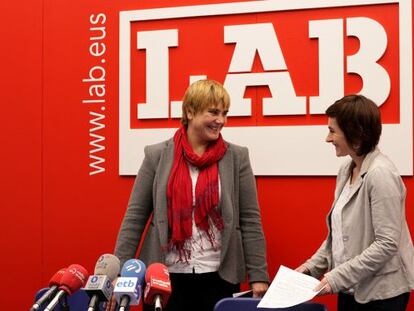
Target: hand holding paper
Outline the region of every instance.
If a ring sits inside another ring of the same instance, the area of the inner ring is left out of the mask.
[[[319,284],[315,289],[316,292],[318,292],[318,295],[323,295],[332,293],[332,289],[326,278],[327,277],[324,277]]]
[[[293,270],[281,265],[275,277],[268,290],[258,305],[258,308],[284,308],[289,307],[308,301],[317,295],[319,291],[314,291],[315,287],[321,282],[317,279]]]

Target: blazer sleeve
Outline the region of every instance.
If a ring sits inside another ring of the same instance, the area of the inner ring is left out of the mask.
[[[153,200],[152,193],[157,164],[157,157],[150,146],[146,146],[144,150],[145,157],[136,177],[125,214],[118,234],[115,249],[115,254],[120,260],[122,265],[127,260],[135,257],[137,249],[141,239],[144,229],[153,209]]]
[[[239,171],[239,213],[240,227],[242,238],[247,270],[250,283],[257,282],[269,282],[269,278],[267,270],[266,252],[266,248],[264,236],[262,228],[261,219],[258,203],[255,180],[251,166],[247,148],[243,147],[242,150]]]
[[[321,245],[319,248],[311,258],[307,260],[304,264],[309,270],[311,275],[316,278],[320,278],[327,270],[329,267],[329,259],[328,259],[331,253],[329,249],[327,247],[328,243],[326,239]]]
[[[405,194],[400,176],[388,168],[382,167],[378,167],[366,174],[367,189],[369,198],[372,220],[372,227],[375,239],[363,252],[329,272],[326,276],[334,292],[350,288],[367,278],[372,277],[397,253],[402,229],[403,217],[403,203]],[[355,206],[355,208],[363,208],[360,206]]]

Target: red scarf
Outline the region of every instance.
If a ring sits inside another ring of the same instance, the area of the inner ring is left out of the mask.
[[[191,254],[190,249],[185,249],[185,242],[192,237],[192,215],[193,211],[192,182],[187,162],[198,168],[199,172],[195,190],[195,197],[194,218],[196,226],[200,229],[206,232],[214,248],[214,236],[210,228],[209,219],[211,220],[218,230],[222,230],[224,226],[222,218],[217,208],[219,201],[218,166],[218,162],[224,155],[227,149],[221,134],[217,140],[209,144],[206,150],[202,156],[198,156],[192,149],[188,141],[186,129],[182,127],[176,131],[174,138],[174,160],[167,187],[168,219],[171,237],[169,243],[170,247],[177,249],[180,256],[180,260],[190,258]]]

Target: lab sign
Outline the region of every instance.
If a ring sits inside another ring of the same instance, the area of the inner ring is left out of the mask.
[[[339,165],[332,147],[324,142],[327,133],[325,111],[328,106],[346,94],[360,93],[374,100],[381,109],[384,126],[380,146],[396,163],[402,174],[412,175],[412,56],[411,1],[325,1],[307,0],[303,1],[258,1],[175,7],[120,12],[119,99],[119,174],[124,175],[135,175],[142,161],[144,146],[168,139],[179,125],[181,114],[181,98],[189,84],[199,79],[210,78],[222,82],[230,94],[231,100],[228,123],[222,134],[226,140],[249,147],[253,169],[256,175],[335,175]]]

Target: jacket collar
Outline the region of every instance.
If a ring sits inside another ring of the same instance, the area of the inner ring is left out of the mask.
[[[380,152],[379,148],[377,146],[374,150],[367,154],[362,164],[360,175],[361,176],[363,177],[367,173],[373,162]]]
[[[356,180],[351,190],[348,200],[345,205],[359,189],[362,185],[364,181],[364,177],[370,168],[374,160],[380,152],[377,146],[374,150],[367,154],[363,161],[359,175]],[[338,199],[345,185],[348,181],[351,174],[351,170],[353,169],[354,165],[352,160],[346,164],[340,172],[338,176],[334,205]]]

